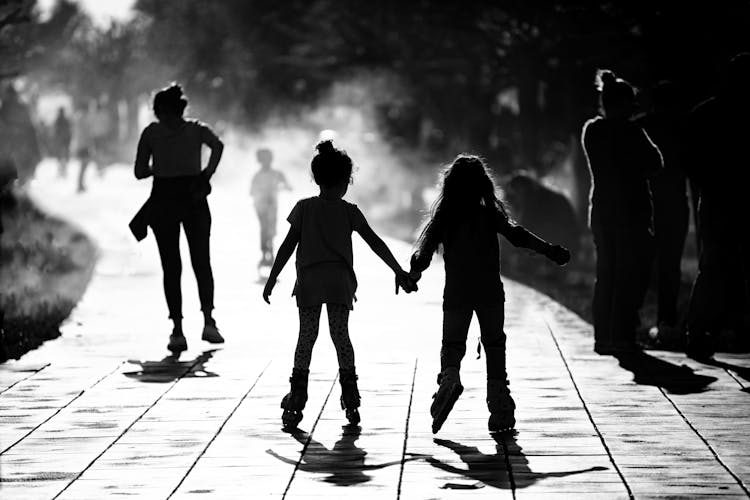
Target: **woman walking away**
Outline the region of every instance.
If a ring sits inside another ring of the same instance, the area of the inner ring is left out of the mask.
[[[636,350],[635,333],[639,320],[638,313],[646,291],[649,276],[652,250],[652,203],[648,178],[661,170],[662,162],[660,153],[640,126],[631,120],[635,107],[635,94],[632,86],[609,71],[601,69],[597,75],[597,86],[600,92],[601,115],[587,121],[583,128],[582,141],[592,178],[590,202],[590,224],[597,253],[596,280],[593,300],[594,350],[600,354],[617,354]]]
[[[284,410],[282,418],[285,428],[295,428],[303,417],[302,412],[307,400],[308,375],[312,352],[318,333],[322,304],[327,304],[330,334],[337,352],[342,393],[341,404],[350,423],[356,425],[360,420],[358,409],[360,404],[353,348],[348,333],[349,311],[353,309],[357,282],[354,271],[351,235],[356,230],[370,247],[396,274],[396,293],[400,285],[407,293],[415,288],[407,274],[400,266],[386,245],[371,228],[357,206],[342,199],[351,180],[352,161],[345,151],[334,148],[332,141],[322,141],[316,146],[317,152],[311,163],[313,176],[320,189],[320,195],[298,201],[287,219],[292,226],[280,247],[263,292],[263,298],[268,303],[278,276],[296,248],[297,279],[294,290],[299,311],[300,329],[295,353],[290,392],[283,398],[281,406]]]
[[[562,266],[570,260],[570,252],[563,247],[549,244],[525,229],[512,223],[501,200],[496,196],[496,187],[483,160],[477,156],[461,154],[443,173],[441,192],[433,208],[431,216],[419,238],[416,251],[411,259],[411,278],[418,280],[440,245],[443,249],[446,275],[443,306],[443,332],[441,354],[441,371],[438,377],[438,389],[431,407],[433,433],[438,432],[463,390],[459,374],[461,361],[465,353],[468,330],[473,313],[477,315],[486,356],[487,376],[487,403],[490,414],[488,427],[491,432],[509,430],[515,426],[515,404],[510,394],[506,370],[504,320],[504,290],[500,275],[498,232],[515,246],[531,249]]]
[[[174,324],[168,346],[169,351],[177,353],[188,349],[182,328],[181,261],[179,245],[181,225],[185,230],[193,268],[197,281],[201,307],[205,322],[202,339],[211,343],[224,343],[213,316],[214,283],[210,261],[209,244],[211,216],[206,197],[211,189],[209,181],[217,169],[223,150],[223,144],[210,128],[197,120],[186,120],[183,115],[187,102],[179,85],[174,84],[156,93],[153,102],[153,110],[158,120],[145,128],[139,141],[134,169],[136,178],[143,179],[153,175],[152,191],[149,202],[150,223],[157,241],[164,277],[164,290],[170,317]],[[212,150],[206,168],[201,170],[201,150],[204,143]]]

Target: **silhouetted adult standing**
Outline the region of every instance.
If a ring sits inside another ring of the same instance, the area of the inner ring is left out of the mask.
[[[57,115],[53,127],[53,140],[54,154],[58,162],[58,169],[60,177],[67,177],[67,169],[70,156],[70,148],[72,137],[72,124],[65,111],[65,108],[59,107]]]
[[[675,339],[680,336],[677,306],[681,277],[681,261],[688,229],[690,211],[688,201],[686,176],[683,163],[684,131],[684,115],[679,91],[673,83],[663,80],[653,90],[653,110],[642,120],[642,125],[661,153],[664,166],[651,180],[654,214],[655,256],[657,275],[658,306],[657,321],[658,336],[663,340]]]
[[[743,53],[734,57],[729,63],[723,83],[717,95],[698,105],[692,112],[688,122],[688,174],[698,187],[700,199],[698,220],[700,229],[701,251],[698,275],[695,280],[688,313],[688,340],[686,352],[692,358],[705,361],[713,356],[715,347],[710,335],[726,328],[745,331],[743,341],[748,342],[748,291],[750,257],[750,240],[748,236],[748,214],[747,193],[750,169],[748,147],[750,135],[750,53]]]
[[[598,70],[596,79],[600,103],[600,115],[587,121],[583,128],[582,141],[592,178],[589,221],[593,233],[597,256],[596,282],[593,300],[593,315],[595,338],[595,351],[601,355],[636,350],[635,331],[638,324],[638,311],[642,303],[649,270],[652,239],[652,205],[648,178],[661,168],[660,153],[640,126],[631,120],[635,107],[635,92],[630,84],[606,70]]]
[[[150,201],[150,223],[157,241],[164,275],[164,289],[170,317],[175,325],[168,346],[169,351],[178,352],[188,349],[182,328],[181,261],[179,242],[181,225],[185,230],[205,321],[202,339],[212,343],[220,343],[224,341],[212,316],[214,293],[214,284],[210,261],[209,244],[211,216],[206,197],[211,190],[209,181],[217,169],[223,150],[223,143],[208,126],[196,120],[182,118],[187,102],[179,85],[174,84],[156,93],[153,102],[153,110],[158,120],[145,127],[139,142],[134,170],[136,178],[143,179],[153,175],[154,179]],[[211,149],[208,165],[202,170],[201,151],[204,144]]]

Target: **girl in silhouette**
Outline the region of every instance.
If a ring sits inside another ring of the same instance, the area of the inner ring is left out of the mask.
[[[411,258],[411,277],[416,281],[430,264],[433,255],[442,245],[446,272],[443,308],[443,330],[441,356],[441,371],[438,377],[438,387],[431,409],[434,434],[440,429],[463,389],[459,375],[460,365],[466,349],[466,341],[471,318],[475,312],[480,326],[482,343],[486,354],[487,378],[487,403],[490,414],[488,429],[493,432],[511,429],[515,424],[514,410],[515,406],[508,387],[505,358],[504,309],[504,288],[500,277],[498,232],[515,246],[527,248],[545,256],[559,265],[565,265],[570,259],[570,252],[561,246],[549,244],[522,227],[512,223],[503,203],[496,194],[497,189],[483,160],[476,156],[463,154],[458,156],[442,175],[442,188],[428,221],[419,238],[416,251]]]
[[[330,334],[337,352],[342,393],[341,404],[350,423],[356,425],[360,420],[358,409],[360,404],[353,348],[348,333],[349,311],[353,309],[357,282],[353,267],[351,232],[358,232],[374,252],[392,269],[396,276],[396,293],[400,285],[408,293],[414,286],[407,274],[400,266],[386,245],[371,228],[357,206],[342,199],[351,181],[352,161],[347,153],[334,147],[331,140],[319,142],[311,165],[313,176],[320,189],[320,195],[298,201],[287,219],[291,226],[287,235],[279,248],[263,292],[263,298],[268,303],[278,276],[296,248],[297,279],[294,290],[299,311],[300,329],[294,360],[294,366],[290,380],[291,390],[282,400],[281,406],[284,410],[282,418],[285,428],[295,428],[302,418],[302,411],[306,403],[309,369],[313,347],[317,338],[322,304],[327,304]]]
[[[211,216],[206,198],[211,189],[209,182],[216,170],[223,151],[223,144],[208,126],[196,120],[187,120],[182,116],[188,103],[179,85],[174,84],[156,93],[153,102],[153,110],[158,120],[145,127],[139,140],[134,169],[136,179],[154,177],[149,204],[149,221],[157,242],[164,275],[164,289],[170,317],[174,324],[167,348],[174,353],[188,349],[182,328],[181,260],[179,244],[181,226],[185,230],[205,321],[202,339],[211,343],[224,343],[212,316],[214,293],[214,287],[209,250]],[[211,153],[205,170],[201,164],[201,151],[204,144],[210,148]]]
[[[639,323],[638,312],[643,300],[649,276],[652,244],[652,203],[648,179],[662,167],[661,154],[640,126],[631,119],[635,110],[635,93],[632,86],[609,71],[601,69],[597,74],[596,83],[600,93],[600,115],[586,122],[583,129],[582,141],[592,178],[589,220],[597,253],[596,280],[593,301],[593,318],[595,338],[594,350],[600,354],[614,354],[636,350],[635,331]]]

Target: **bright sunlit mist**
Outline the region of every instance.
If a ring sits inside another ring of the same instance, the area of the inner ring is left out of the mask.
[[[107,25],[113,21],[127,21],[133,14],[133,7],[136,0],[76,0],[75,3],[78,3],[91,17],[96,24],[103,25]],[[47,15],[58,2],[58,0],[38,0],[38,5],[43,17]]]

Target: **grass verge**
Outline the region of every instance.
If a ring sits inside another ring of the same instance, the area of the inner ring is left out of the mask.
[[[43,213],[24,195],[19,193],[5,193],[0,198],[0,211],[4,231],[0,239],[0,281],[3,285],[0,295],[0,313],[3,319],[0,329],[0,362],[18,358],[43,343],[60,335],[60,325],[67,318],[82,296],[92,276],[97,252],[94,244],[80,231],[63,221]]]

